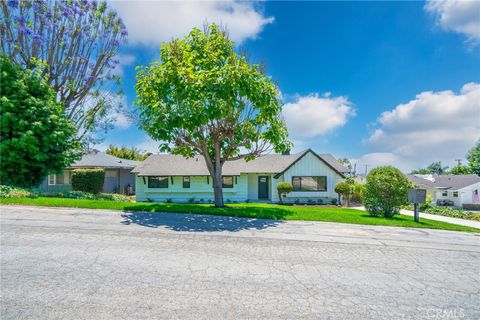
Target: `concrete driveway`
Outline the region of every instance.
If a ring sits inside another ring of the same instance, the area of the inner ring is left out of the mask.
[[[480,319],[480,237],[472,234],[444,231],[292,221],[288,222],[174,214],[133,213],[129,215],[103,210],[69,209],[1,206],[1,319],[10,319],[223,319]]]

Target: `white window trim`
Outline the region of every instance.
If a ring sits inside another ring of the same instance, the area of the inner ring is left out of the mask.
[[[56,176],[55,174],[51,174],[49,175],[48,176],[48,185],[51,186],[56,185]],[[51,183],[51,179],[50,181],[51,176],[53,176],[53,183]]]

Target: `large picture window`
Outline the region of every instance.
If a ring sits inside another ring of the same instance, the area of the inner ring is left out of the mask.
[[[168,177],[148,177],[148,188],[168,188]]]
[[[293,191],[327,191],[327,180],[326,176],[293,176],[292,181]]]
[[[222,179],[222,187],[225,188],[233,188],[233,176],[223,176]]]

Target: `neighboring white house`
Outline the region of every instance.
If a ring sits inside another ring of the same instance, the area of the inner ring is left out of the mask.
[[[335,158],[328,154],[318,154],[310,149],[297,154],[277,154],[265,155],[248,162],[244,160],[227,161],[223,167],[223,191],[225,203],[250,201],[279,202],[276,186],[279,181],[291,182],[295,190],[284,198],[285,202],[305,201],[326,202],[338,197],[334,191],[335,185],[344,179],[344,174],[347,170]],[[175,202],[213,202],[213,184],[203,157],[199,156],[188,159],[178,155],[164,154],[150,156],[131,171],[136,175],[136,201],[145,201],[164,202],[168,200]]]
[[[480,176],[473,174],[468,175],[407,175],[410,181],[418,187],[426,189],[428,194],[432,195],[433,204],[452,203],[456,207],[463,207],[467,209],[474,208],[480,208]]]

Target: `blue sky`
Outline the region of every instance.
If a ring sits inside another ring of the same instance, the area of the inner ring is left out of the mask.
[[[230,2],[157,2],[124,1],[111,3],[125,20],[129,33],[129,45],[121,50],[122,67],[121,72],[127,103],[130,107],[135,99],[135,66],[148,64],[157,57],[160,43],[184,35],[194,26],[200,26],[206,20],[227,25],[232,38],[248,52],[253,62],[263,62],[267,67],[267,72],[279,86],[284,100],[284,117],[297,151],[307,148],[341,157],[349,157],[361,167],[393,164],[404,170],[426,165],[435,160],[440,160],[452,166],[455,159],[461,159],[480,136],[480,2],[290,2],[264,2],[260,3]],[[120,120],[116,128],[108,133],[100,149],[111,143],[154,151],[157,145],[133,124]]]

